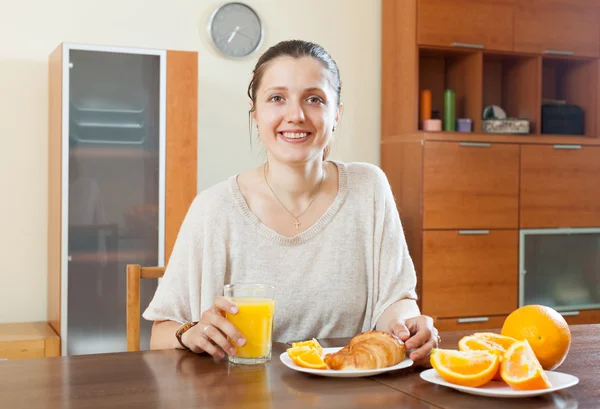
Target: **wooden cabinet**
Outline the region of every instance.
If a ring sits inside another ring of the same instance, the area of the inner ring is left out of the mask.
[[[64,355],[124,351],[126,347],[124,325],[126,298],[125,273],[128,262],[149,266],[163,266],[167,264],[182,222],[197,192],[198,52],[188,51],[62,43],[49,56],[48,216],[48,320],[61,338]],[[141,288],[141,303],[146,306],[153,297],[157,283],[149,283]],[[152,323],[141,319],[142,349],[148,349]]]
[[[520,228],[588,227],[593,226],[600,226],[600,147],[583,146],[575,145],[523,145],[521,156],[520,217]]]
[[[13,359],[34,358],[60,356],[60,339],[47,322],[33,322],[31,323],[22,323],[0,324],[0,359]]]
[[[423,221],[424,229],[467,229],[518,228],[519,145],[510,144],[471,143],[465,142],[441,142],[429,141],[425,143],[423,170]]]
[[[434,324],[439,331],[453,331],[458,330],[479,331],[483,331],[491,329],[498,329],[502,327],[506,318],[505,314],[500,316],[471,317],[453,318],[443,318],[435,319]]]
[[[600,310],[581,310],[583,311],[567,312],[562,313],[562,314],[569,325],[589,324],[591,323],[596,324],[600,324]]]
[[[490,49],[495,50],[505,50],[509,51],[513,49],[513,22],[514,0],[419,0],[417,10],[417,44],[422,45],[447,46]]]
[[[424,314],[440,317],[466,318],[508,314],[518,307],[518,230],[495,230],[491,231],[425,231],[423,237],[423,297],[422,304]]]
[[[585,56],[598,56],[600,51],[600,20],[598,12],[598,0],[519,0],[514,16],[514,45],[515,51],[535,53],[562,54],[571,54]]]

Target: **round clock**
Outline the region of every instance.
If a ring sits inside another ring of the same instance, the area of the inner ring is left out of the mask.
[[[248,5],[238,2],[230,2],[222,5],[214,10],[209,20],[207,28],[211,41],[218,51],[228,58],[242,58],[247,56],[259,49],[263,39],[263,28],[260,19],[255,11]]]

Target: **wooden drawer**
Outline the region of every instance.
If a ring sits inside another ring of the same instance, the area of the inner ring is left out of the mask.
[[[514,45],[515,51],[552,54],[570,53],[583,56],[598,56],[600,50],[598,0],[520,0],[515,12],[514,31]]]
[[[582,311],[565,312],[561,312],[565,319],[569,325],[592,324],[600,324],[600,310],[580,310]]]
[[[0,342],[0,360],[5,358],[10,359],[32,358],[45,357],[45,344],[44,340],[33,340],[29,341]]]
[[[496,330],[501,329],[506,318],[506,314],[501,316],[483,316],[473,317],[451,318],[444,318],[436,319],[434,322],[435,327],[440,331],[457,331],[461,330],[484,331],[495,329]]]
[[[513,51],[513,24],[514,0],[419,0],[417,10],[417,44],[422,45],[449,46]]]
[[[600,226],[600,147],[585,146],[580,149],[566,149],[562,146],[523,145],[521,159],[520,210],[520,227],[526,228],[579,227],[589,227]]]
[[[444,142],[426,141],[424,150],[423,223],[424,229],[472,229],[505,228],[512,229],[518,227],[519,159],[519,146],[511,144],[500,144],[456,142]]]
[[[487,232],[470,232],[448,231],[425,231],[423,238],[423,278],[422,301],[423,313],[435,317],[473,317],[508,314],[518,307],[518,230],[495,230]]]

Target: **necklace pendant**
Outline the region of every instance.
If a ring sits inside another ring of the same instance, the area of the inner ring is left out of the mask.
[[[299,224],[298,220],[295,220],[294,224],[297,231],[299,228],[300,222]]]

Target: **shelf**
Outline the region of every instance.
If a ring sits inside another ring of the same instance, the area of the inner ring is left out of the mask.
[[[542,85],[542,98],[547,99],[565,100],[566,104],[579,106],[584,111],[584,135],[589,137],[596,136],[597,132],[597,119],[598,114],[596,97],[598,86],[598,65],[596,60],[549,57],[543,57]],[[543,125],[540,132],[544,133]]]
[[[500,143],[544,144],[547,145],[581,145],[600,146],[600,138],[580,136],[554,135],[512,135],[484,133],[437,132],[425,132],[422,131],[411,134],[392,136],[386,139],[386,142],[425,141],[442,141]]]
[[[456,118],[469,118],[473,120],[473,128],[476,132],[481,129],[482,102],[481,98],[482,88],[482,52],[467,50],[451,50],[432,48],[424,48],[419,50],[419,91],[425,89],[431,90],[432,100],[431,107],[432,111],[438,111],[441,119],[444,112],[444,89],[454,89],[456,97],[455,108]]]
[[[535,134],[539,133],[540,97],[540,90],[539,81],[541,69],[541,61],[540,57],[521,56],[510,54],[483,54],[483,106],[496,105],[502,108],[506,113],[508,117],[526,119],[530,121],[530,133]]]

